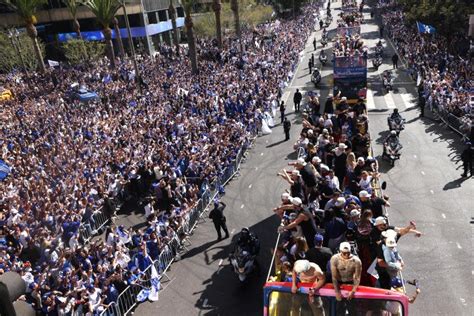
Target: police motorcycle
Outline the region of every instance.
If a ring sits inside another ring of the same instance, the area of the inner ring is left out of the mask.
[[[316,67],[315,67],[312,73],[311,78],[311,83],[312,81],[315,85],[316,86],[320,83],[321,79],[321,75],[320,70]]]
[[[405,119],[401,117],[398,111],[398,109],[394,109],[392,115],[387,118],[388,126],[390,131],[395,131],[397,135],[397,137],[400,133],[405,127]]]
[[[328,59],[326,54],[324,50],[321,50],[319,56],[319,60],[323,67],[326,64]]]
[[[387,71],[384,71],[382,79],[383,81],[383,86],[387,93],[390,91],[393,91],[393,86],[394,78],[389,70],[385,70]]]
[[[402,146],[398,138],[396,131],[391,131],[389,137],[385,140],[384,145],[384,149],[382,157],[389,160],[391,166],[394,166],[396,160],[400,159]]]
[[[232,266],[240,281],[240,282],[244,282],[252,272],[258,272],[258,264],[256,258],[260,248],[258,239],[255,235],[250,232],[248,228],[243,228],[241,231],[240,236],[235,249],[230,255],[229,258]]]

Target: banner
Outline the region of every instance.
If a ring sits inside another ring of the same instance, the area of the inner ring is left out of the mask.
[[[47,60],[48,62],[49,67],[59,67],[59,62],[57,61],[47,59],[49,60]]]
[[[367,59],[362,56],[354,56],[350,57],[336,57],[334,60],[334,79],[341,78],[365,78],[366,80],[367,74]]]
[[[434,26],[427,25],[417,21],[416,23],[417,25],[418,30],[420,33],[429,34],[434,34],[436,32],[436,28],[432,27]]]

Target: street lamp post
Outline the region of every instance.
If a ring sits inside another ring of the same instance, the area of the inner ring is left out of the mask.
[[[16,29],[12,30],[11,28],[8,32],[8,36],[10,40],[12,45],[16,51],[20,59],[24,73],[28,72],[27,71],[25,63],[22,55],[20,43],[20,39],[19,38],[20,34],[18,30]]]
[[[129,44],[131,51],[131,55],[134,67],[136,78],[136,80],[140,94],[141,94],[141,79],[137,64],[134,46],[131,31],[128,17],[126,7],[125,0],[121,0],[124,16],[124,20],[125,20],[128,37]]]

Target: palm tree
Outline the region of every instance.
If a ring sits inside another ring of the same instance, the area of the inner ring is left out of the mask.
[[[179,56],[180,52],[177,29],[176,14],[176,10],[173,4],[173,0],[170,0],[170,4],[168,9],[172,24],[172,34],[174,45],[175,45],[176,55]]]
[[[240,20],[239,11],[238,0],[231,0],[231,10],[233,11],[235,28],[236,33],[238,40],[240,44],[240,49],[242,53],[243,49],[243,48],[241,40],[241,35]]]
[[[114,17],[112,21],[112,23],[113,23],[117,41],[119,46],[120,53],[123,59],[125,56],[125,52],[122,40],[120,31],[119,24],[117,17]]]
[[[187,37],[189,50],[189,56],[191,61],[192,71],[193,75],[198,73],[197,57],[196,47],[193,29],[193,22],[191,12],[194,2],[194,0],[184,0],[185,18],[185,25],[187,33]]]
[[[116,0],[87,0],[85,4],[92,12],[96,17],[98,21],[102,27],[102,32],[104,36],[110,60],[110,64],[112,68],[115,68],[115,60],[114,49],[112,41],[112,31],[110,28],[110,24],[111,24],[116,13],[121,6],[121,4]]]
[[[35,25],[37,21],[35,15],[37,9],[43,5],[46,4],[47,0],[0,0],[0,4],[1,3],[7,6],[16,12],[25,23],[28,36],[31,38],[40,70],[42,72],[46,71],[41,50],[38,42],[37,35],[37,31]]]
[[[222,41],[221,22],[221,1],[219,0],[213,0],[212,7],[213,10],[215,14],[216,26],[216,34],[218,45],[219,48],[222,49]]]
[[[62,0],[63,2],[67,7],[73,19],[73,28],[77,35],[77,38],[82,40],[83,39],[80,31],[80,24],[78,20],[77,19],[77,12],[78,6],[82,3],[77,0]]]

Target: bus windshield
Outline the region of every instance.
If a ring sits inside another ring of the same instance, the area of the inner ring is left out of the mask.
[[[405,295],[399,295],[395,292],[365,287],[360,287],[357,292],[354,298],[350,301],[345,299],[339,302],[335,299],[334,290],[331,284],[328,284],[319,290],[315,296],[308,295],[308,287],[303,286],[299,288],[296,294],[291,293],[291,283],[270,282],[265,285],[265,302],[264,315],[271,316],[281,316],[285,315],[298,316],[343,316],[347,315],[356,316],[404,316],[408,315],[407,310],[408,303]]]

